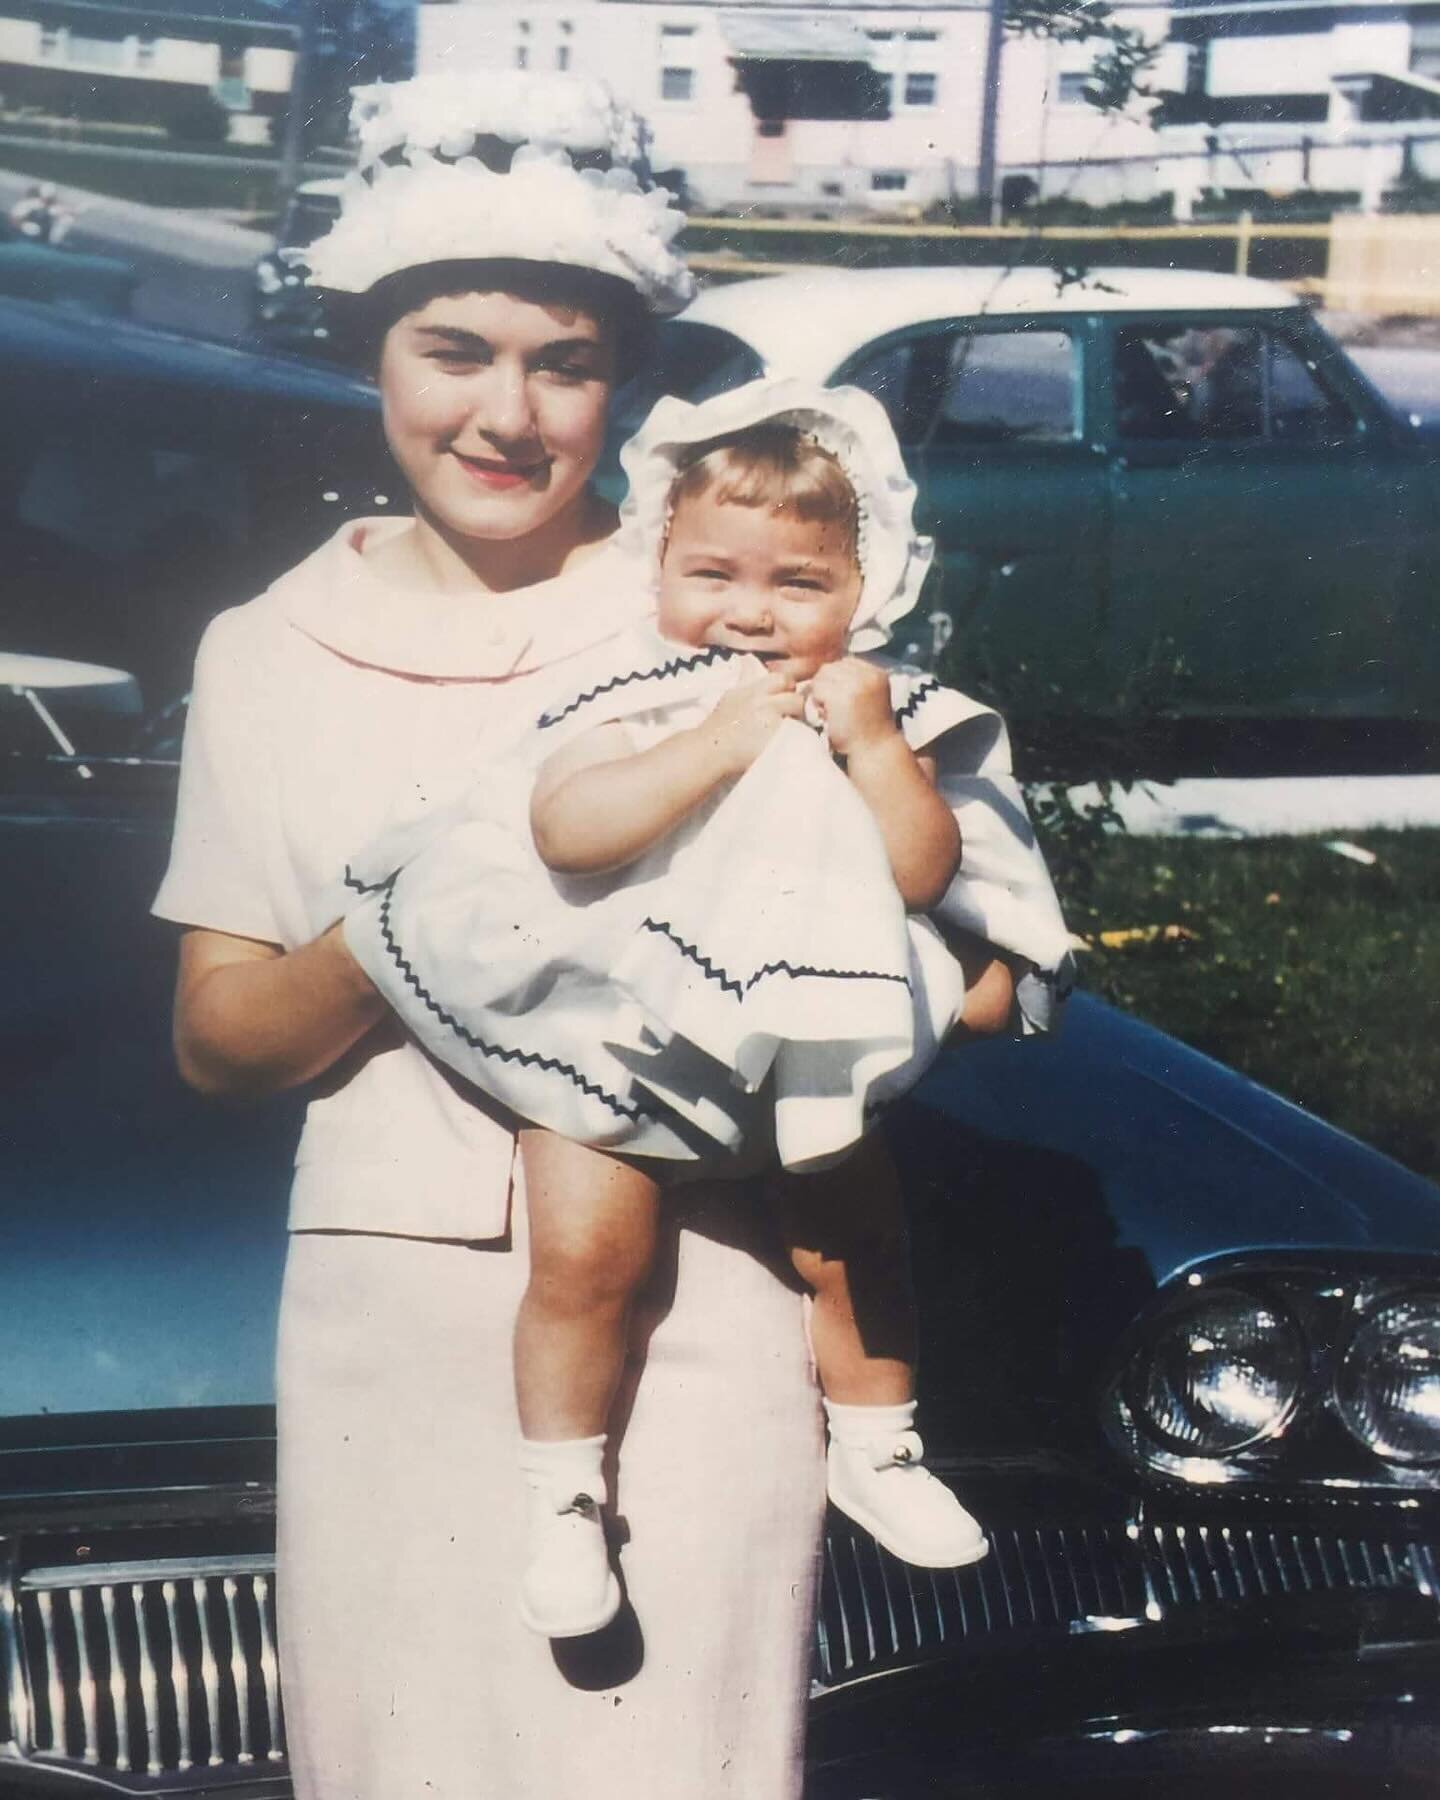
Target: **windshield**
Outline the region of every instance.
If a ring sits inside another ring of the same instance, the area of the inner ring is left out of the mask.
[[[620,390],[613,404],[612,421],[623,439],[633,434],[659,398],[673,394],[696,403],[762,376],[765,368],[756,350],[731,333],[709,325],[675,319],[658,327],[653,353],[647,359],[647,367]]]

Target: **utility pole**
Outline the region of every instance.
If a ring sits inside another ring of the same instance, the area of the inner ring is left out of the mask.
[[[312,103],[320,30],[320,0],[298,0],[297,40],[288,98],[277,183],[277,209],[281,214],[301,179],[305,158],[306,116]]]
[[[997,181],[997,146],[1002,59],[1006,0],[989,0],[987,19],[980,130],[977,163],[977,197],[990,222],[994,224],[998,204]]]

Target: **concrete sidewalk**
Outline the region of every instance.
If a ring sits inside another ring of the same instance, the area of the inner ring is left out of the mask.
[[[1280,835],[1315,835],[1419,827],[1440,828],[1440,775],[1292,778],[1188,779],[1170,785],[1144,782],[1111,797],[1129,832],[1144,836],[1200,836],[1240,838]],[[1099,798],[1094,785],[1071,789],[1072,798],[1082,806]]]

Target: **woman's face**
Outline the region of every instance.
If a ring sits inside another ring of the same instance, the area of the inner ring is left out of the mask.
[[[574,527],[589,477],[600,455],[615,367],[614,331],[580,307],[503,292],[478,291],[438,297],[398,320],[384,339],[379,373],[386,437],[415,497],[417,509],[448,536],[468,540],[563,539]]]

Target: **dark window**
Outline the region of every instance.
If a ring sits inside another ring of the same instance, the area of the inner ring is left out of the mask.
[[[908,177],[907,172],[890,170],[874,170],[871,176],[871,191],[904,191],[907,185]]]
[[[932,73],[908,73],[905,78],[904,98],[905,104],[913,106],[929,106],[935,104],[937,95],[937,76]]]
[[[752,347],[720,328],[687,321],[673,321],[660,326],[642,372],[625,385],[616,396],[611,413],[611,430],[619,442],[634,433],[658,398],[671,393],[695,403],[763,376],[764,366]]]
[[[957,447],[1014,441],[1065,442],[1077,436],[1079,412],[1078,362],[1072,338],[1064,331],[1016,330],[970,334],[946,330],[892,344],[875,353],[845,378],[875,394],[887,408],[903,444]]]
[[[1313,369],[1283,335],[1265,326],[1223,326],[1179,320],[1121,329],[1115,337],[1114,368],[1117,423],[1121,436],[1206,442],[1281,441],[1317,444],[1347,438],[1357,430],[1357,418],[1345,403],[1327,391]]]
[[[661,70],[660,96],[662,100],[683,102],[693,99],[694,72],[691,68],[666,67]]]
[[[1087,94],[1092,82],[1092,76],[1089,71],[1061,72],[1057,80],[1056,98],[1060,105],[1079,105],[1087,103]]]

